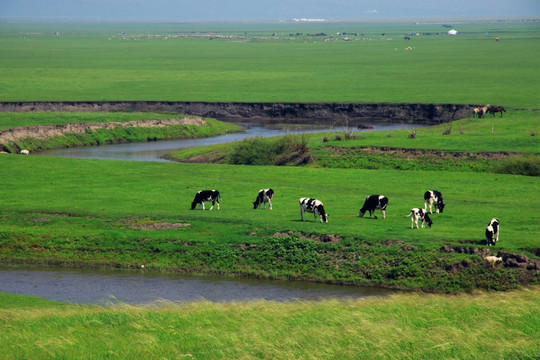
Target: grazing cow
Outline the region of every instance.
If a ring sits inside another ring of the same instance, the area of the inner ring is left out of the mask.
[[[262,203],[264,207],[265,210],[266,208],[266,203],[269,203],[269,209],[272,210],[272,201],[274,193],[273,189],[269,188],[270,189],[261,189],[258,193],[256,200],[253,202],[254,208],[255,209],[257,209]]]
[[[432,206],[435,202],[436,206],[436,213],[442,213],[445,206],[443,202],[443,198],[442,194],[438,191],[434,190],[434,191],[429,190],[425,192],[424,197],[425,203],[424,210],[428,211],[427,210],[427,206],[429,205],[429,211],[431,215],[432,213]]]
[[[194,199],[191,205],[191,209],[194,210],[197,205],[202,205],[202,210],[206,210],[205,209],[204,201],[212,201],[212,206],[210,209],[211,211],[216,203],[217,203],[217,207],[219,211],[220,209],[220,195],[219,191],[215,190],[201,190],[196,193],[196,194]]]
[[[490,222],[486,228],[485,235],[486,233],[487,246],[495,245],[498,240],[500,227],[499,224],[499,220],[495,218],[492,218]]]
[[[326,213],[322,202],[316,199],[310,198],[300,198],[299,202],[300,204],[300,209],[301,217],[302,221],[305,221],[304,214],[305,211],[309,212],[314,214],[315,222],[320,215],[320,222],[328,223],[328,214]]]
[[[363,217],[368,210],[371,218],[372,214],[375,219],[377,218],[374,212],[376,209],[380,209],[382,213],[384,220],[385,218],[385,212],[388,202],[388,197],[381,195],[371,195],[366,198],[362,208],[359,211],[359,217]]]
[[[505,108],[501,106],[492,106],[488,108],[487,111],[492,114],[493,117],[495,117],[495,113],[500,112],[501,117],[502,119],[503,113],[504,112],[506,112]]]
[[[430,227],[431,227],[433,223],[432,221],[425,210],[420,208],[413,208],[412,210],[411,208],[411,212],[408,216],[407,214],[406,217],[411,217],[411,229],[414,229],[413,225],[416,224],[417,229],[419,229],[418,222],[420,220],[422,220],[422,224],[421,226],[423,229],[426,222],[429,228]]]
[[[20,154],[29,155],[30,151],[25,149],[26,150],[22,150],[21,149]]]

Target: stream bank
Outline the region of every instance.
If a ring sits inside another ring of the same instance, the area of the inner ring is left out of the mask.
[[[214,118],[225,121],[236,121],[271,123],[279,122],[308,123],[320,122],[333,123],[341,125],[346,123],[351,126],[357,126],[362,123],[368,121],[372,123],[397,123],[402,122],[427,125],[444,123],[462,118],[470,115],[474,106],[463,104],[399,104],[325,103],[252,103],[188,102],[145,101],[94,101],[90,102],[0,102],[0,112],[32,112],[36,111],[55,112],[115,112],[119,111],[138,112],[168,112]]]

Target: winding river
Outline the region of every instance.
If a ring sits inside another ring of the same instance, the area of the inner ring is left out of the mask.
[[[162,300],[177,302],[191,301],[204,299],[212,302],[262,299],[282,302],[296,299],[313,300],[325,298],[359,298],[389,295],[391,291],[385,289],[334,285],[297,281],[280,281],[228,278],[213,276],[197,276],[184,274],[154,273],[143,271],[112,271],[22,268],[0,268],[0,291],[40,297],[52,300],[82,304],[112,304],[117,303],[144,304]],[[268,137],[291,134],[336,131],[343,132],[345,128],[330,128],[326,126],[315,128],[298,127],[262,126],[258,124],[241,124],[246,127],[246,131],[209,138],[121,144],[48,150],[34,155],[54,156],[93,159],[144,161],[169,161],[163,156],[176,149],[231,142],[254,136]],[[349,129],[353,131],[381,131],[416,127],[409,124],[373,124],[373,129],[361,130]]]
[[[163,156],[177,149],[225,143],[242,140],[247,137],[269,137],[294,134],[335,131],[338,132],[343,132],[345,128],[330,128],[328,125],[320,127],[312,127],[308,128],[304,125],[300,126],[288,125],[286,130],[280,126],[261,126],[260,124],[244,123],[240,125],[247,127],[245,131],[214,137],[195,139],[169,140],[153,142],[133,143],[54,149],[33,154],[39,155],[92,159],[144,161],[170,161]],[[371,129],[359,130],[355,128],[349,129],[353,131],[384,131],[417,127],[421,125],[401,124],[373,124]]]

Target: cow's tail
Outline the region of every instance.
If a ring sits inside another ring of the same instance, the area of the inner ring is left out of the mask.
[[[412,212],[407,215],[404,215],[404,217],[411,217],[412,216]]]

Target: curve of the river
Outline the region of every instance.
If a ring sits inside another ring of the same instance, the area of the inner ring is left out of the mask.
[[[109,304],[119,302],[139,304],[149,303],[162,299],[170,301],[191,301],[203,299],[211,301],[233,301],[261,299],[276,301],[287,301],[295,299],[358,298],[387,295],[392,292],[386,289],[332,285],[297,281],[292,282],[268,280],[240,279],[231,279],[220,277],[121,271],[25,269],[0,268],[0,291],[41,297],[57,301],[85,304]],[[410,124],[372,124],[373,129],[352,129],[321,127],[317,128],[289,127],[262,126],[258,124],[243,124],[247,129],[242,132],[208,138],[120,144],[48,150],[34,155],[41,155],[93,159],[148,161],[170,161],[162,157],[177,149],[238,141],[247,137],[268,137],[292,134],[349,130],[354,131],[380,131],[418,127]]]
[[[270,126],[262,126],[258,124],[240,124],[246,127],[245,131],[215,137],[191,139],[167,140],[163,141],[121,144],[53,149],[33,154],[39,155],[92,159],[144,161],[171,161],[164,158],[164,155],[178,149],[239,141],[247,137],[267,137],[280,136],[290,134],[294,134],[335,131],[336,132],[343,132],[345,128],[330,128],[326,126],[315,128],[306,128],[305,125],[297,128],[288,126],[287,130],[280,127]],[[351,131],[384,131],[417,127],[422,125],[400,124],[372,124],[373,129],[369,129],[359,130],[355,128],[347,129]]]
[[[207,275],[202,276],[172,273],[156,273],[143,271],[43,269],[0,268],[0,291],[44,298],[51,300],[81,304],[97,304],[106,305],[118,303],[139,304],[147,304],[162,300],[177,302],[204,300],[215,302],[244,301],[261,299],[282,302],[299,299],[304,300],[316,300],[332,298],[358,298],[386,296],[392,293],[390,290],[366,287],[344,286],[298,281],[287,281],[227,278]]]

